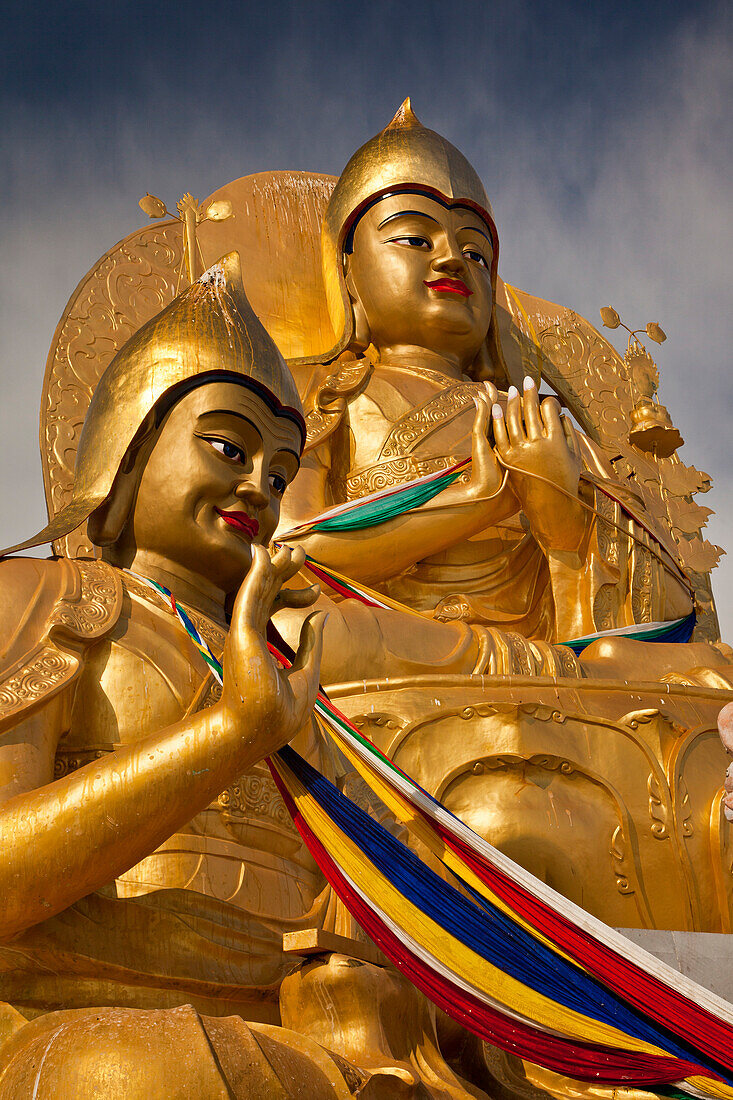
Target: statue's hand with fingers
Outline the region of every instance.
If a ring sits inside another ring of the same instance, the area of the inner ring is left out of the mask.
[[[587,531],[589,514],[580,501],[579,481],[582,465],[577,434],[573,424],[561,415],[559,402],[551,396],[540,402],[535,382],[527,376],[524,381],[524,393],[522,399],[514,386],[509,388],[506,415],[498,403],[493,404],[492,413],[496,450],[502,463],[508,470],[510,483],[530,524],[533,533],[545,550],[576,552],[582,544]]]
[[[279,666],[270,653],[266,639],[267,624],[274,611],[286,607],[302,607],[310,605],[318,596],[318,585],[303,590],[283,587],[303,566],[305,554],[300,546],[292,548],[282,546],[271,556],[262,545],[252,545],[252,566],[242,584],[235,602],[223,658],[224,680],[221,701],[216,705],[224,728],[246,731],[245,735],[257,749],[257,755],[261,757],[277,750],[297,734],[309,718],[315,702],[326,613],[320,611],[308,616],[302,627],[299,647],[291,668],[287,671]]]

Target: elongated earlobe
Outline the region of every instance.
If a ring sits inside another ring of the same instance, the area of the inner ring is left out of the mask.
[[[369,346],[371,342],[371,335],[366,313],[357,293],[352,277],[347,266],[346,279],[346,285],[351,303],[353,322],[351,338],[347,346],[348,350],[356,354],[362,354]]]
[[[467,373],[476,381],[490,381],[496,383],[494,366],[488,345],[485,339],[481,345],[477,354]]]
[[[156,416],[154,409],[145,419],[123,459],[107,498],[90,516],[88,522],[88,532],[91,542],[98,547],[110,546],[119,539],[132,513],[142,470],[153,446],[155,438]]]
[[[486,337],[482,343],[473,362],[467,371],[468,375],[476,381],[491,381],[499,390],[505,390],[509,384],[509,379],[499,337],[495,314]]]
[[[114,481],[112,490],[104,503],[93,512],[88,521],[88,534],[92,543],[100,547],[109,546],[118,540],[132,512],[137,488],[138,480],[134,466],[128,472],[120,471]]]

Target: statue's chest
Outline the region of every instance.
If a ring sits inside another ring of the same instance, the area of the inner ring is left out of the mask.
[[[177,619],[144,606],[133,604],[128,615],[123,616],[112,635],[87,652],[84,667],[75,695],[70,729],[59,748],[61,752],[75,750],[107,750],[136,741],[155,731],[179,721],[191,707],[206,677],[206,666],[199,652],[179,626]]]
[[[354,499],[394,484],[402,483],[446,467],[469,454],[471,433],[475,412],[474,396],[480,388],[479,384],[467,381],[449,381],[431,370],[416,374],[377,368],[366,391],[349,405],[349,454],[342,492],[347,499]]]
[[[70,729],[58,746],[55,764],[56,776],[66,775],[101,756],[181,721],[185,715],[210,705],[220,697],[220,687],[209,675],[205,662],[174,616],[142,599],[131,598],[113,633],[102,643],[88,651],[74,699]],[[295,912],[299,903],[298,883],[315,872],[265,762],[259,762],[232,783],[160,848],[116,880],[117,896],[133,897],[160,888],[185,888],[230,901],[240,907],[256,910],[265,896],[293,889],[286,908]],[[217,657],[221,657],[226,633],[209,621],[197,616],[196,626]],[[299,750],[312,759],[318,756],[311,730],[299,737]],[[253,862],[260,869],[243,877],[242,867]]]

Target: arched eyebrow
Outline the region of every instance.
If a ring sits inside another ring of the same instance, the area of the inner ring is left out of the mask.
[[[231,409],[218,409],[206,410],[197,418],[199,422],[207,420],[210,416],[221,415],[229,417],[234,417],[243,421],[253,428],[262,440],[262,432],[258,425],[247,416],[230,408]]]
[[[493,242],[490,236],[485,231],[475,226],[467,225],[465,226],[461,226],[458,231],[467,230],[472,231],[481,235],[485,237],[485,238],[491,246],[492,251],[494,247]]]
[[[263,434],[260,426],[247,416],[230,408],[228,409],[217,409],[204,411],[197,419],[198,424],[202,422],[205,428],[207,419],[213,416],[218,415],[237,418],[250,426],[254,430],[261,440],[263,440]],[[300,465],[300,455],[285,445],[278,445],[276,453],[284,453],[293,454]]]
[[[405,216],[417,216],[438,224],[438,221],[430,215],[422,211],[412,210],[403,210],[394,213],[386,217],[377,227],[379,231],[389,222],[394,219]]]

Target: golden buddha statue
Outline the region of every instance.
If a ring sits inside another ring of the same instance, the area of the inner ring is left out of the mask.
[[[500,399],[497,387],[508,385],[496,314],[498,235],[482,183],[457,149],[418,122],[406,104],[387,128],[352,157],[329,200],[323,227],[324,282],[338,342],[323,358],[328,362],[352,352],[345,364],[314,370],[305,392],[310,427],[307,452],[294,490],[287,499],[281,526],[285,530],[338,504],[443,468],[471,453],[472,474],[422,507],[369,530],[303,536],[303,546],[311,557],[425,615],[424,623],[406,628],[398,612],[338,606],[329,623],[323,670],[326,682],[428,670],[468,673],[557,672],[579,676],[621,671],[631,642],[597,643],[580,664],[553,644],[595,633],[594,602],[601,588],[613,609],[606,629],[633,625],[634,557],[646,552],[649,613],[654,621],[679,618],[693,611],[690,591],[665,534],[649,521],[643,526],[628,517],[627,553],[611,569],[598,550],[599,529],[593,505],[596,492],[612,493],[617,502],[632,502],[601,451],[564,416],[553,396],[540,402],[533,377],[525,378],[523,399],[514,386]],[[646,650],[643,660],[650,674],[727,662],[727,657],[708,647],[669,650],[663,645]]]
[[[232,183],[204,203],[229,202],[237,217],[199,226],[194,242],[174,223],[138,232],[109,252],[67,307],[49,358],[42,427],[49,512],[62,511],[84,403],[122,329],[142,348],[156,295],[161,307],[176,294],[178,256],[202,253],[207,263],[236,245],[255,267],[251,298],[264,324],[287,355],[305,406],[309,440],[299,473],[283,501],[281,531],[328,508],[473,456],[471,472],[428,504],[378,528],[303,539],[311,556],[376,589],[392,606],[380,609],[324,593],[315,605],[329,611],[322,676],[338,705],[409,773],[491,842],[607,923],[622,927],[731,931],[731,840],[721,806],[725,761],[714,718],[730,696],[729,651],[720,644],[650,645],[610,634],[577,656],[564,640],[685,616],[703,591],[646,492],[659,467],[647,462],[644,477],[620,474],[619,450],[584,420],[584,386],[553,306],[503,285],[497,275],[498,237],[483,185],[459,151],[417,122],[406,104],[386,130],[356,154],[339,181],[300,173],[264,173]],[[162,828],[76,898],[71,884],[53,917],[37,892],[35,922],[20,914],[18,938],[4,947],[0,1028],[11,1034],[0,1052],[0,1098],[23,1089],[41,1061],[67,1087],[88,1043],[90,1075],[122,1059],[131,1095],[181,1088],[188,1095],[243,1095],[284,1095],[295,1080],[310,1095],[559,1097],[612,1095],[505,1057],[442,1019],[440,1049],[424,1002],[395,972],[331,953],[290,974],[280,939],[286,930],[326,928],[357,934],[326,891],[256,756],[219,776],[224,792]],[[221,650],[233,591],[200,582],[195,538],[160,546],[160,495],[150,511],[140,490],[150,461],[150,488],[174,484],[189,460],[168,436],[159,468],[146,449],[170,421],[143,423],[151,407],[140,400],[135,448],[105,457],[118,475],[89,505],[44,533],[62,555],[80,546],[104,560],[7,563],[1,569],[31,570],[16,604],[20,650],[8,649],[12,690],[21,654],[62,661],[63,671],[28,709],[47,723],[28,751],[23,704],[6,723],[10,768],[31,792],[59,777],[88,777],[104,762],[216,703],[216,691],[194,646],[182,657],[180,631],[167,604],[126,570],[156,578],[179,597],[215,652]],[[314,593],[298,596],[295,549],[290,560],[274,558],[283,583],[275,621],[293,645]],[[230,375],[183,395],[168,415],[206,415],[184,402],[226,384],[212,411],[238,407]],[[267,432],[259,406],[248,408],[263,440],[294,396],[284,398],[270,374]],[[536,365],[585,430],[580,433],[552,399],[541,401]],[[602,417],[624,431],[625,406],[611,386]],[[323,748],[306,727],[299,748],[332,775]],[[207,369],[239,370],[227,337]],[[140,291],[140,304],[105,278],[109,264]],[[95,569],[114,580],[113,612],[107,615]],[[51,611],[25,612],[56,575]],[[323,212],[323,293],[312,264]],[[184,488],[186,515],[206,513]],[[715,639],[713,611],[702,637]],[[116,411],[128,399],[114,389]]]
[[[540,400],[536,378],[526,378],[522,396],[509,383],[497,320],[498,232],[482,184],[464,157],[442,137],[422,127],[406,103],[386,129],[354,155],[337,183],[323,217],[323,277],[337,340],[330,351],[291,363],[305,404],[309,438],[301,469],[284,504],[280,531],[286,531],[334,506],[473,457],[470,473],[428,502],[375,527],[298,535],[309,557],[388,598],[382,608],[324,592],[317,605],[329,609],[321,677],[340,707],[406,771],[482,835],[554,887],[615,927],[729,931],[733,905],[728,856],[730,838],[719,807],[725,763],[714,718],[731,693],[730,647],[705,641],[649,643],[624,636],[623,629],[685,618],[693,609],[692,587],[669,532],[647,506],[638,481],[621,483],[604,448],[574,426],[553,396]],[[283,632],[296,634],[301,614],[287,610],[276,617]],[[579,654],[561,643],[601,634]]]
[[[336,341],[325,353],[290,361],[307,411],[308,441],[301,469],[284,503],[280,532],[288,532],[330,508],[447,468],[471,454],[470,473],[422,505],[373,527],[296,535],[311,559],[374,592],[366,603],[325,591],[316,605],[329,610],[321,678],[342,710],[402,768],[480,834],[556,889],[611,925],[624,928],[732,931],[731,835],[721,805],[725,760],[714,721],[733,684],[730,648],[707,640],[649,643],[624,635],[640,625],[685,619],[699,599],[668,525],[649,506],[640,479],[622,481],[610,460],[618,455],[576,428],[554,396],[540,399],[537,374],[525,377],[522,395],[511,383],[498,324],[498,233],[482,184],[459,150],[418,123],[407,102],[386,129],[354,154],[328,199],[322,230],[323,280]],[[611,1095],[611,1091],[584,1086],[469,1044],[456,1064],[479,1084],[493,1079],[512,1097]],[[295,638],[301,614],[283,610],[275,621]],[[563,642],[596,636],[579,654]]]
[[[273,609],[311,605],[318,589],[286,586],[303,564],[302,550],[268,552],[284,491],[297,472],[305,431],[299,396],[284,361],[245,298],[237,253],[220,260],[134,335],[115,356],[96,386],[81,434],[72,498],[24,548],[66,536],[84,522],[101,558],[6,558],[0,565],[3,634],[0,726],[0,1097],[280,1097],[347,1098],[371,1079],[373,1097],[388,1095],[378,1080],[418,1087],[406,1064],[384,1067],[385,1042],[353,1050],[364,1070],[295,1030],[298,1020],[279,999],[281,982],[298,961],[284,952],[283,934],[301,929],[339,929],[344,920],[274,786],[263,758],[291,739],[324,772],[333,774],[332,763],[311,722],[322,640],[323,615],[308,616],[291,670],[284,672],[268,652],[266,630]],[[419,1095],[468,1096],[434,1048],[431,1060],[428,1010],[405,980],[379,966],[333,955],[310,966],[297,991],[315,990],[328,1014],[328,996],[349,996],[354,1011],[378,1033],[380,988],[388,1014],[401,1002],[435,1087]],[[205,647],[224,665],[223,687],[212,677]],[[184,629],[170,592],[198,633]],[[405,1062],[405,1027],[394,1032]],[[317,1004],[309,1012],[312,1027],[320,1026]]]

